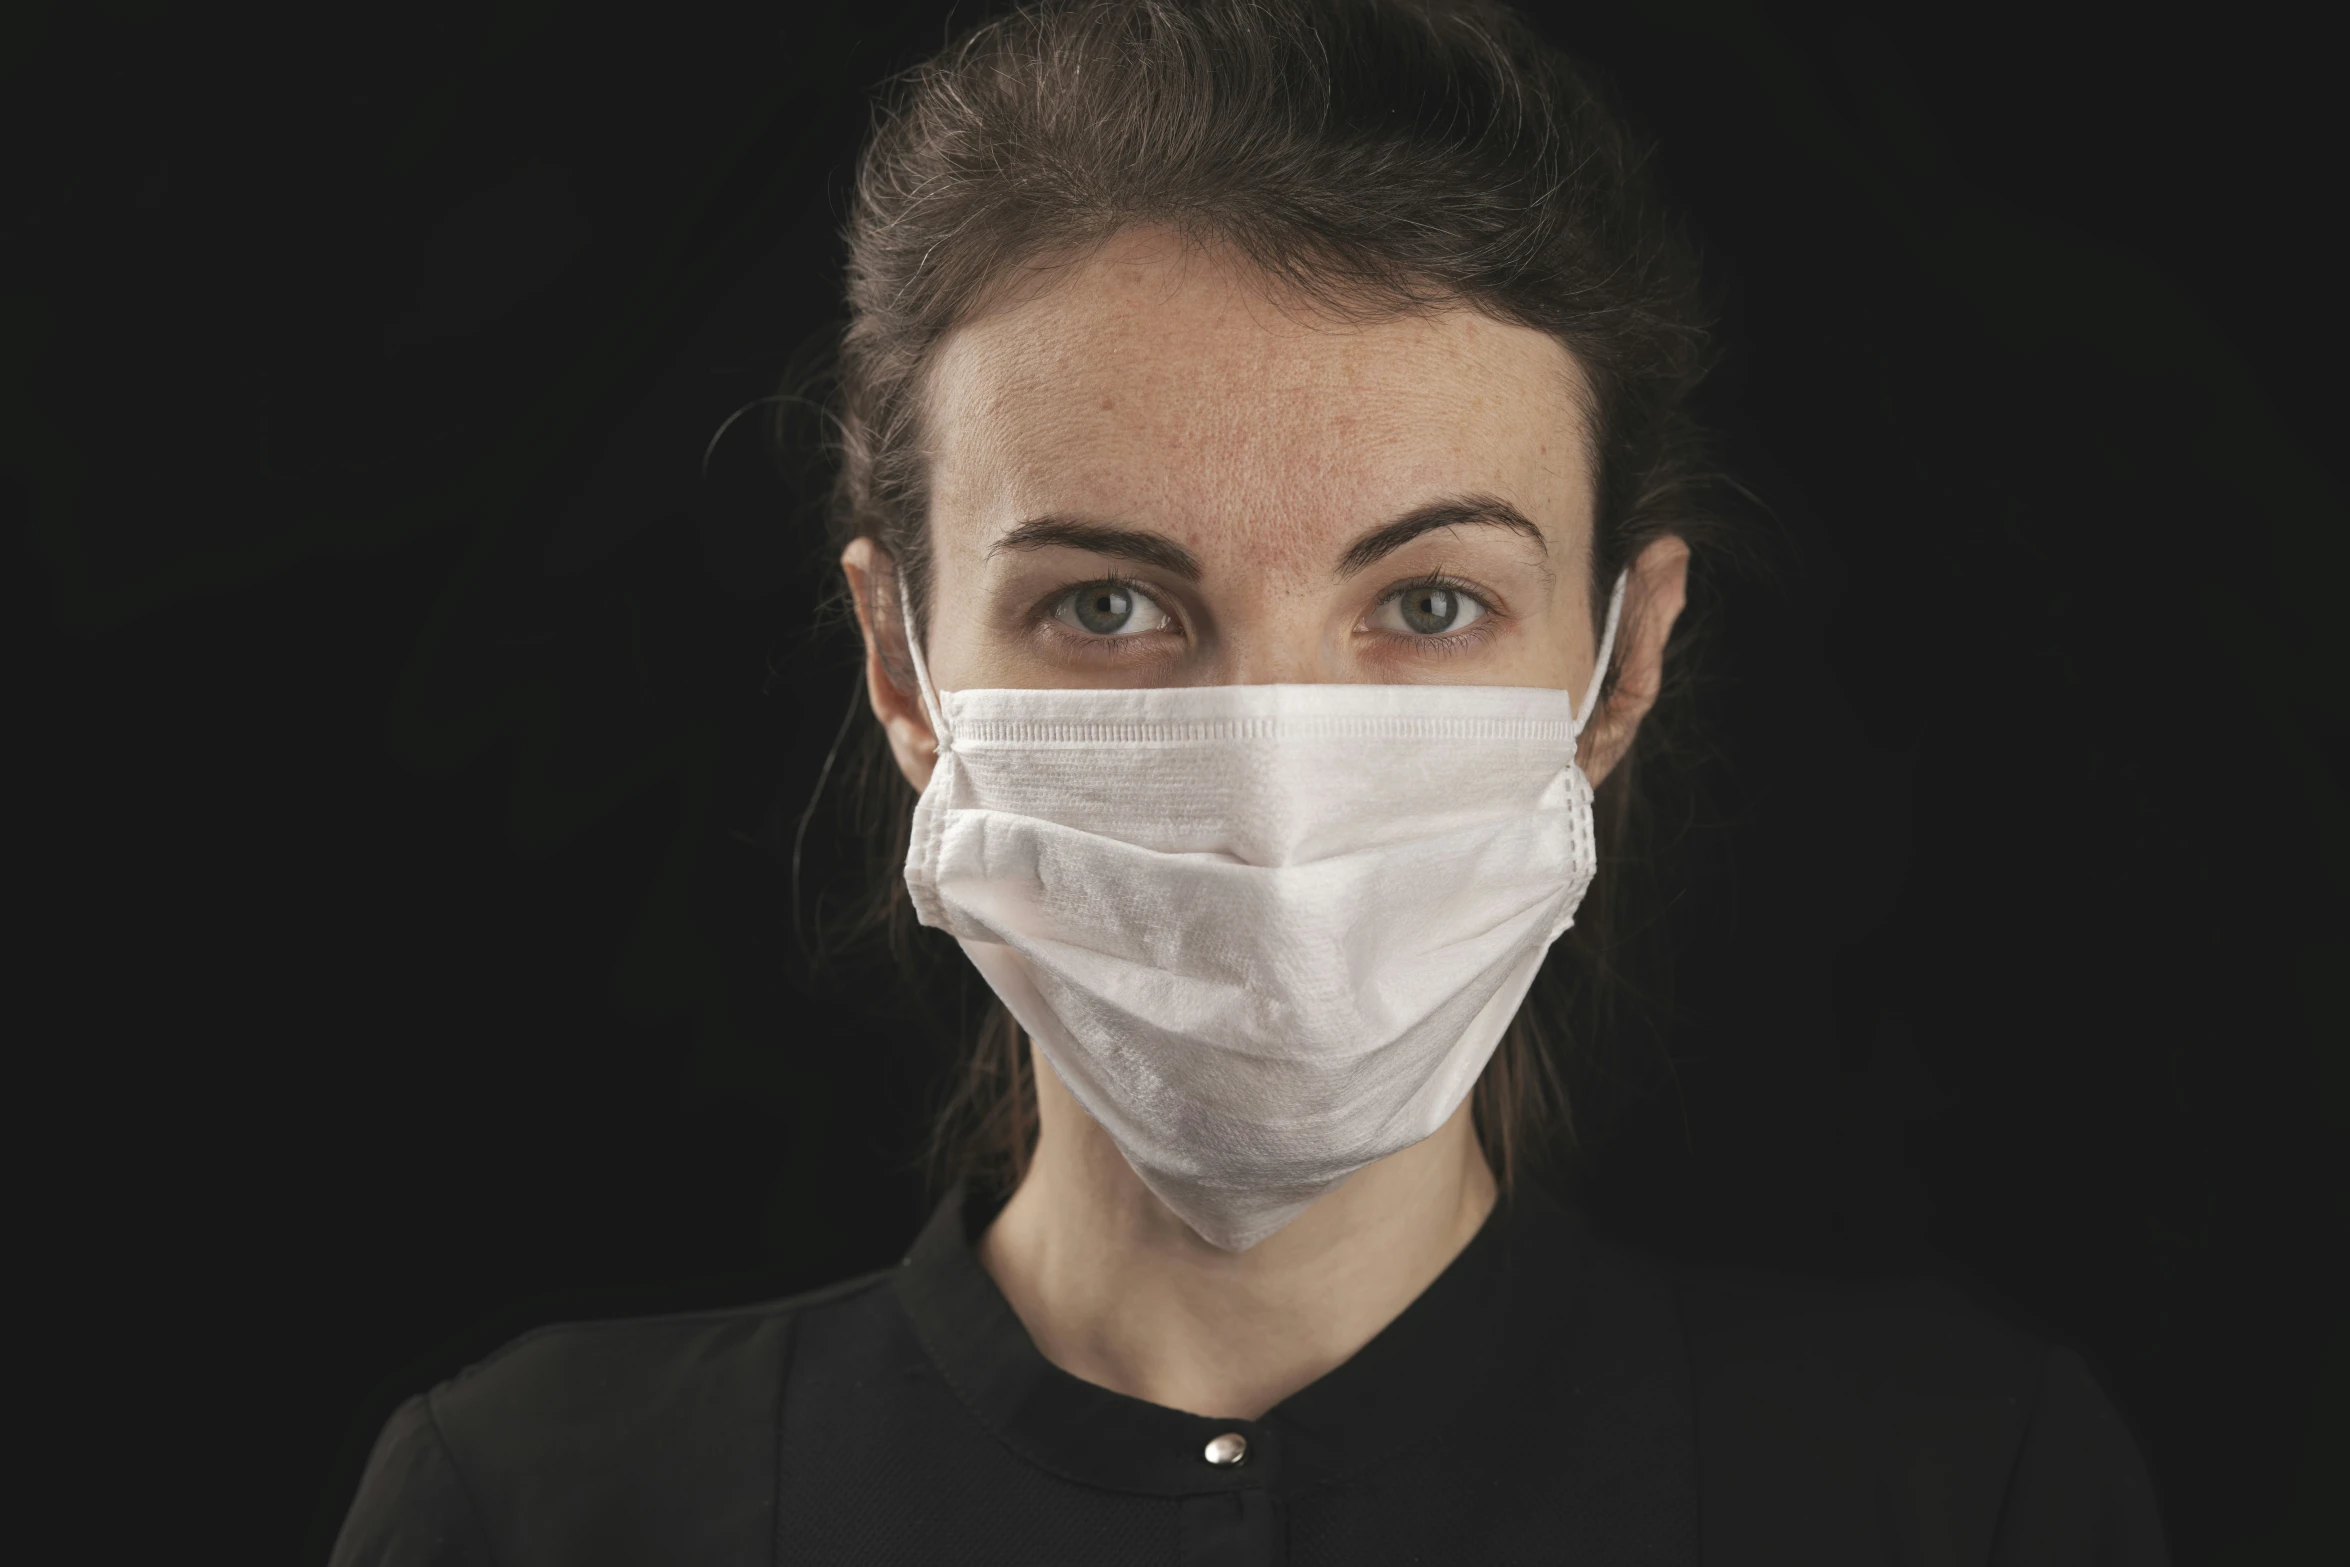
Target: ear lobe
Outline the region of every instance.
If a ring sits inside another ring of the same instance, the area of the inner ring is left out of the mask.
[[[1577,762],[1593,789],[1611,772],[1620,757],[1619,727],[1613,720],[1617,705],[1612,700],[1603,703],[1583,731],[1578,748]]]

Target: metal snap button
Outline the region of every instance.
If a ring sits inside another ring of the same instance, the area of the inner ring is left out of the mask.
[[[1247,1452],[1247,1442],[1245,1437],[1238,1433],[1229,1432],[1217,1436],[1208,1443],[1204,1451],[1205,1460],[1213,1465],[1228,1467],[1244,1462]]]

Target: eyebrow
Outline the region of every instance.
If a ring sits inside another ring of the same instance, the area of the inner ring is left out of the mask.
[[[1176,541],[1153,531],[1116,527],[1065,516],[1044,516],[1021,522],[996,541],[989,551],[1067,548],[1131,560],[1196,583],[1204,573],[1197,557]],[[1469,526],[1498,526],[1531,539],[1547,554],[1547,541],[1539,527],[1509,502],[1488,495],[1447,497],[1416,508],[1363,534],[1342,554],[1334,573],[1342,577],[1353,575],[1430,531]]]
[[[1342,556],[1336,571],[1341,577],[1355,574],[1429,531],[1468,526],[1496,526],[1518,533],[1534,541],[1547,557],[1548,546],[1541,529],[1508,501],[1482,495],[1446,498],[1421,506],[1363,535]]]
[[[1195,583],[1204,573],[1196,557],[1179,543],[1155,532],[1112,527],[1071,518],[1047,516],[1024,521],[997,540],[989,552],[1067,548],[1127,559],[1158,568]]]

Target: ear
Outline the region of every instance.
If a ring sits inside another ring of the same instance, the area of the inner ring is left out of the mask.
[[[1633,563],[1619,620],[1616,655],[1618,674],[1614,688],[1582,736],[1578,756],[1587,779],[1596,787],[1629,750],[1637,728],[1656,700],[1662,682],[1664,650],[1672,628],[1685,603],[1689,547],[1679,536],[1667,535],[1651,542]]]
[[[899,583],[893,559],[870,537],[860,537],[849,544],[841,557],[864,641],[866,685],[871,708],[885,731],[898,767],[917,791],[925,789],[936,763],[937,743],[912,672],[898,599]]]

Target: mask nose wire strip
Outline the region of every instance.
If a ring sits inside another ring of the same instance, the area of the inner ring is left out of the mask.
[[[1578,737],[1588,723],[1599,691],[1606,675],[1619,622],[1620,610],[1629,573],[1628,569],[1620,574],[1611,593],[1603,634],[1584,703],[1576,705],[1572,720]]]
[[[928,674],[901,574],[895,579],[908,652],[914,667],[925,711],[931,725],[938,749],[943,752],[951,743],[940,702]]]

